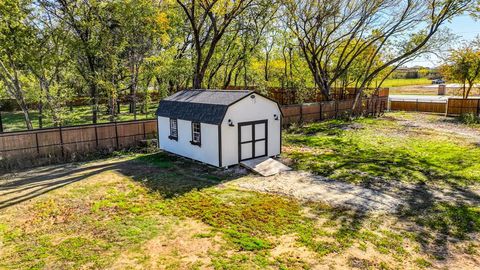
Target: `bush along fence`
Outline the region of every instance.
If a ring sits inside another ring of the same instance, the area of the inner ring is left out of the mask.
[[[53,163],[64,161],[72,161],[80,159],[85,156],[94,153],[108,153],[117,150],[136,147],[146,140],[156,138],[157,130],[157,123],[155,119],[152,120],[144,120],[102,124],[40,129],[29,131],[12,132],[0,134],[0,169],[28,167]]]

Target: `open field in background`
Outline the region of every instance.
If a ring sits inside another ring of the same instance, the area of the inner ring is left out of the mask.
[[[64,117],[62,117],[63,121],[63,126],[69,126],[87,124],[92,124],[91,106],[75,106],[71,112],[67,107]],[[21,111],[16,111],[12,112],[2,112],[2,117],[4,129],[5,132],[14,131],[26,130],[26,127],[23,114]],[[158,106],[157,102],[153,102],[149,106],[147,114],[141,112],[139,106],[137,109],[137,119],[148,119],[155,118],[155,113]],[[134,119],[133,113],[129,113],[129,104],[122,104],[120,114],[117,115],[117,121],[126,121]],[[100,105],[98,121],[100,123],[110,123],[106,105]],[[38,115],[38,110],[30,110],[30,115],[34,128],[39,128]],[[43,128],[54,127],[50,116],[43,116]]]
[[[324,176],[378,190],[396,188],[411,191],[404,196],[404,207],[397,213],[367,213],[346,209],[333,208],[320,202],[304,202],[289,196],[249,191],[238,185],[257,177],[238,169],[226,170],[216,169],[163,153],[133,155],[80,164],[70,164],[39,168],[13,175],[0,175],[0,268],[27,269],[92,269],[96,268],[119,269],[204,269],[309,269],[313,268],[352,269],[474,269],[480,261],[479,233],[480,229],[480,166],[479,129],[464,126],[451,119],[421,114],[389,113],[381,119],[360,119],[352,122],[335,120],[307,125],[302,129],[293,127],[285,136],[283,159],[298,169],[305,169]],[[451,191],[446,196],[456,196],[454,200],[441,200],[433,191],[435,187]]]
[[[429,85],[431,84],[431,80],[427,78],[419,78],[415,79],[386,79],[382,85],[382,87],[390,88],[393,87],[412,86],[419,85]]]
[[[389,94],[394,95],[438,95],[438,85],[415,85],[411,86],[394,87],[390,88]],[[461,87],[447,87],[447,91],[446,96],[462,96],[463,90]],[[471,90],[470,96],[480,96],[480,87],[476,87]]]

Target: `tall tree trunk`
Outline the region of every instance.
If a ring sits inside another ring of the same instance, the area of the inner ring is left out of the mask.
[[[39,101],[38,106],[38,122],[40,130],[42,127],[43,129],[43,105],[42,101]]]
[[[267,50],[265,55],[265,59],[264,74],[265,81],[269,81],[269,71],[268,73],[269,67],[269,60],[270,52],[271,51]]]
[[[282,81],[282,87],[283,89],[285,84],[284,81],[286,81],[287,82],[286,84],[286,88],[288,88],[288,68],[287,58],[285,52],[286,47],[284,46],[282,46],[282,55],[284,63],[284,71],[283,69],[284,75],[283,74],[284,79]]]
[[[290,87],[294,86],[292,85],[293,83],[293,67],[292,52],[293,48],[290,47],[289,50],[289,72],[290,76],[289,85]]]
[[[29,110],[22,93],[20,89],[16,89],[17,92],[15,96],[18,104],[20,107],[23,113],[26,126],[28,130],[32,130],[33,128],[29,113]],[[19,86],[20,85],[16,86],[19,87]]]
[[[0,69],[1,67],[0,78],[4,83],[6,87],[8,93],[14,97],[22,111],[24,115],[24,118],[27,129],[29,130],[33,129],[33,127],[29,115],[29,111],[27,106],[25,100],[22,87],[20,84],[19,77],[16,69],[13,70],[11,74],[2,61],[0,61]],[[14,66],[16,65],[11,65]]]
[[[22,96],[22,98],[21,99],[17,101],[17,102],[21,109],[23,113],[26,126],[28,130],[32,130],[33,128],[33,126],[30,118],[29,111],[28,107],[25,101]]]
[[[45,96],[47,108],[51,108],[50,109],[52,116],[53,125],[56,127],[60,125],[60,119],[57,112],[57,108],[60,104],[53,104],[53,101],[52,96],[50,92],[50,85],[45,77],[39,76],[40,84],[41,91],[45,93]],[[39,105],[41,104],[41,109],[43,110],[44,105],[42,104],[44,103],[40,103]],[[40,128],[42,128],[42,125],[40,125]],[[40,106],[39,108],[39,112],[40,111]],[[41,116],[41,112],[40,112],[40,116]]]
[[[97,87],[95,83],[91,82],[90,85],[90,92],[92,111],[92,122],[93,124],[97,124],[98,120],[98,94]]]

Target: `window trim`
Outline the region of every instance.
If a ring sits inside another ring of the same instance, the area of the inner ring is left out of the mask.
[[[174,118],[169,118],[169,125],[170,133],[168,137],[170,140],[174,140],[178,141],[178,119]],[[172,133],[172,121],[175,121],[175,126],[176,136],[173,136]]]
[[[193,122],[192,120],[191,125],[191,139],[190,143],[193,145],[201,146],[201,123],[199,122]],[[198,141],[194,141],[194,132],[195,124],[198,124],[199,131],[198,132]]]

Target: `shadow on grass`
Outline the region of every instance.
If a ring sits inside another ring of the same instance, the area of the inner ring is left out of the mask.
[[[286,145],[292,147],[284,156],[291,160],[295,168],[306,170],[330,178],[358,184],[403,200],[403,204],[395,216],[411,225],[410,231],[416,235],[415,240],[420,244],[422,251],[438,259],[446,259],[450,253],[449,248],[450,243],[470,240],[470,234],[480,232],[480,196],[469,188],[469,185],[480,183],[480,177],[475,172],[480,161],[480,153],[476,147],[468,148],[441,140],[420,142],[412,133],[408,136],[401,137],[390,140],[386,134],[380,134],[380,138],[375,138],[376,134],[371,134],[374,141],[365,143],[361,134],[348,134],[347,131],[352,123],[338,122],[313,124],[299,129],[292,130],[286,137]],[[350,232],[352,227],[347,224],[346,232]],[[405,131],[395,129],[392,134]],[[358,215],[358,222],[362,223],[361,215]]]
[[[213,186],[225,181],[235,178],[239,175],[174,156],[163,152],[154,154],[142,155],[134,159],[114,161],[109,160],[89,163],[82,165],[63,164],[36,169],[20,173],[18,177],[13,180],[3,180],[0,184],[0,210],[34,198],[70,184],[84,180],[107,171],[116,171],[139,182],[154,192],[161,194],[165,199],[188,192],[195,189],[201,189]]]
[[[190,191],[202,189],[217,185],[223,182],[235,179],[243,175],[230,170],[226,170],[199,163],[191,160],[163,152],[160,152],[155,154],[143,155],[130,161],[129,166],[121,166],[118,171],[127,176],[141,183],[152,191],[160,193],[163,198],[170,198],[181,195]]]

